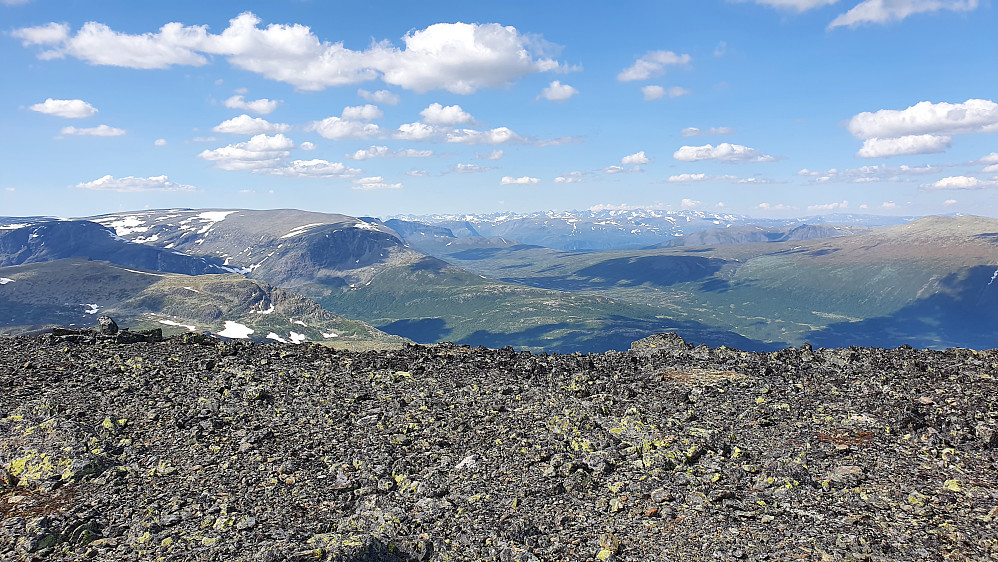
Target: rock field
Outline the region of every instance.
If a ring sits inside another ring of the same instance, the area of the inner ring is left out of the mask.
[[[61,334],[0,339],[0,560],[287,560],[388,561],[447,560],[998,560],[998,351],[800,347],[767,354],[689,345],[670,333],[637,341],[630,351],[599,354],[544,355],[442,344],[376,352],[337,351],[317,345],[227,343],[201,336],[121,343],[111,336]]]

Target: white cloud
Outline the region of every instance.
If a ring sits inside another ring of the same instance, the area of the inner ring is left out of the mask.
[[[953,104],[944,102],[934,103],[927,101],[920,102],[903,110],[881,110],[874,112],[863,112],[851,118],[846,127],[857,139],[885,138],[924,134],[946,135],[985,132],[998,132],[998,104],[991,100],[977,99],[970,99],[962,103]]]
[[[930,184],[923,184],[922,188],[930,190],[978,189],[994,187],[998,187],[998,181],[989,181],[981,180],[975,177],[959,176],[951,176],[939,180]]]
[[[823,6],[835,4],[838,0],[754,0],[755,3],[779,9],[791,10],[798,12],[802,12]]]
[[[910,135],[894,138],[872,138],[865,140],[863,145],[856,155],[865,158],[889,157],[903,155],[941,153],[951,146],[952,138],[948,136],[924,134],[920,135]]]
[[[896,207],[896,203],[892,201],[886,201],[881,204],[882,209],[892,209]]]
[[[341,115],[344,120],[369,121],[383,117],[383,112],[376,106],[371,104],[366,104],[362,106],[349,106],[344,108]]]
[[[400,125],[396,132],[392,135],[394,139],[416,141],[426,141],[437,138],[441,133],[438,129],[430,125],[427,125],[421,122],[415,122],[406,124]]]
[[[795,210],[796,208],[792,206],[780,203],[781,204],[771,204],[767,202],[757,204],[757,208],[764,211],[780,211]]]
[[[703,203],[700,201],[687,198],[683,198],[681,202],[681,208],[686,209],[692,209],[700,206]]]
[[[460,129],[448,132],[446,135],[446,141],[450,143],[479,144],[500,144],[508,142],[523,142],[527,139],[525,139],[506,127],[500,127],[485,131],[481,131],[470,129]]]
[[[258,170],[280,167],[285,159],[290,155],[290,149],[294,147],[293,141],[282,134],[271,136],[259,134],[246,141],[211,150],[206,150],[197,155],[201,159],[213,162],[215,167],[226,170]]]
[[[358,89],[358,95],[365,100],[374,103],[390,105],[394,106],[400,102],[400,98],[398,95],[386,90],[380,90],[373,92],[363,89]]]
[[[306,141],[307,142],[302,142],[299,146],[300,149],[308,151],[314,150],[317,147],[314,143]]]
[[[742,179],[736,176],[730,175],[710,175],[703,173],[682,173],[684,174],[672,175],[666,181],[670,183],[692,183],[708,181],[730,181],[740,183],[754,183],[755,178],[750,178]]]
[[[0,0],[0,4],[8,6],[18,6],[26,4],[32,0]]]
[[[85,118],[94,115],[98,110],[90,104],[80,99],[62,100],[47,98],[44,102],[33,105],[29,107],[30,110],[46,114],[67,118]]]
[[[273,112],[277,107],[280,102],[264,98],[250,101],[246,101],[243,95],[235,95],[223,101],[223,105],[228,108],[241,110],[263,115]]]
[[[470,173],[483,173],[491,170],[491,167],[485,167],[474,164],[457,163],[451,171],[455,173],[465,174]]]
[[[154,142],[154,146],[160,147],[165,146],[168,144],[167,140],[165,139],[159,138],[161,139],[156,139]]]
[[[103,136],[101,137],[113,136],[118,136],[126,134],[126,131],[103,124],[96,127],[86,128],[79,128],[71,126],[65,127],[60,130],[60,135]]]
[[[998,173],[998,164],[994,164],[984,167],[982,171],[988,173]]]
[[[998,164],[998,152],[993,152],[983,157],[979,161],[979,163],[984,164]]]
[[[559,81],[556,80],[551,82],[548,86],[543,89],[539,97],[541,97],[550,101],[564,101],[579,93],[577,89],[567,84],[563,84]]]
[[[376,158],[423,158],[433,156],[433,151],[427,150],[403,149],[392,151],[386,146],[370,146],[369,148],[358,150],[352,154],[348,154],[347,157],[354,160],[364,160]]]
[[[715,48],[713,55],[717,57],[720,57],[725,55],[727,51],[727,43],[721,40]]]
[[[621,164],[626,165],[637,165],[648,164],[650,161],[643,150],[638,152],[630,155],[622,157]]]
[[[735,132],[733,128],[727,127],[712,127],[708,129],[701,129],[694,127],[688,127],[681,130],[681,135],[684,137],[707,136],[715,136],[729,135]]]
[[[805,168],[797,172],[798,176],[813,178],[812,183],[844,182],[853,183],[898,182],[912,181],[911,177],[914,176],[939,173],[944,167],[935,165],[911,166],[907,165],[895,166],[875,165],[840,170],[834,168],[822,171],[815,171]]]
[[[481,88],[503,87],[521,76],[535,73],[570,69],[554,60],[543,56],[543,40],[522,34],[515,28],[496,24],[441,23],[410,32],[402,39],[404,47],[398,48],[385,41],[375,43],[365,51],[346,49],[342,43],[323,42],[306,26],[298,24],[272,24],[260,29],[261,20],[249,11],[232,19],[220,34],[210,34],[206,25],[185,26],[175,22],[164,25],[158,32],[133,35],[115,31],[103,24],[89,21],[72,36],[68,26],[52,23],[45,26],[19,29],[12,33],[26,45],[41,45],[47,48],[38,55],[44,59],[72,56],[92,64],[151,69],[182,65],[200,66],[208,63],[207,55],[222,55],[235,67],[260,74],[269,79],[288,83],[302,90],[317,90],[381,78],[386,83],[421,92],[437,89],[445,89],[457,94],[470,94]]]
[[[263,133],[280,133],[289,131],[292,126],[282,123],[270,123],[264,119],[251,117],[247,114],[243,114],[234,118],[224,121],[212,129],[214,132],[221,133],[245,135],[253,135]]]
[[[954,205],[958,203],[958,201],[954,199],[948,199],[943,202],[943,205],[948,206]]]
[[[98,179],[88,182],[77,184],[75,188],[99,191],[132,192],[190,192],[199,191],[195,186],[180,184],[169,181],[166,175],[144,178],[131,176],[120,178],[115,178],[109,174]]]
[[[331,162],[321,159],[295,160],[286,166],[266,167],[255,170],[268,174],[288,177],[311,178],[343,178],[356,176],[361,170],[349,167],[339,162]]]
[[[385,182],[384,178],[380,176],[374,176],[372,177],[365,177],[354,180],[355,184],[351,189],[360,190],[373,190],[396,189],[402,189],[402,183],[394,183],[394,184]]]
[[[846,12],[837,17],[829,24],[828,29],[844,26],[853,27],[866,23],[877,23],[882,24],[895,21],[900,21],[914,14],[944,10],[955,11],[971,11],[976,9],[979,4],[978,0],[864,0]]]
[[[693,93],[689,90],[681,87],[675,86],[667,89],[658,85],[649,85],[641,88],[644,100],[649,101],[659,99],[667,96],[671,98],[674,98]]]
[[[474,122],[474,118],[468,113],[463,110],[460,105],[443,106],[439,103],[433,103],[420,112],[424,123],[432,125],[437,125],[450,126],[458,124],[470,124]]]
[[[827,211],[847,209],[849,205],[847,200],[843,200],[842,202],[838,203],[819,204],[806,206],[808,211]]]
[[[650,51],[637,60],[633,65],[620,72],[616,78],[620,81],[626,81],[645,80],[651,77],[663,74],[667,65],[679,65],[688,64],[691,60],[690,55],[686,54],[678,55],[671,51],[663,51]]]
[[[570,183],[579,183],[584,181],[584,173],[579,171],[574,171],[572,172],[566,173],[559,176],[554,179],[554,182],[559,184]]]
[[[673,154],[676,160],[689,162],[712,159],[724,162],[769,162],[777,160],[773,156],[764,154],[756,149],[741,145],[726,143],[720,143],[716,147],[710,144],[699,146],[683,146]]]
[[[527,176],[519,177],[503,176],[500,181],[501,185],[511,185],[509,184],[517,185],[536,184],[540,182],[539,178],[531,177]]]
[[[504,154],[504,150],[498,149],[500,150],[494,150],[490,152],[486,153],[482,153],[476,152],[476,158],[483,160],[499,160],[503,158]]]
[[[322,137],[333,140],[362,139],[368,138],[379,135],[381,131],[379,126],[375,124],[345,119],[336,116],[310,123],[307,127],[308,130],[317,132]]]
[[[406,175],[414,177],[425,177],[429,176],[429,172],[425,170],[414,169],[409,171],[405,172]]]

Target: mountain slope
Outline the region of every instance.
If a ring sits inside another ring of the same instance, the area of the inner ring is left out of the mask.
[[[18,333],[56,326],[93,326],[98,313],[111,315],[123,327],[134,329],[162,328],[165,332],[208,331],[230,337],[260,340],[310,341],[359,346],[399,346],[403,340],[379,331],[364,323],[346,319],[325,310],[313,301],[301,295],[234,274],[179,275],[128,269],[110,263],[76,258],[0,268],[0,278],[7,280],[0,287],[0,333]]]

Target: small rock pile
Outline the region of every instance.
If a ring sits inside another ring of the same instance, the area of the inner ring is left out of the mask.
[[[599,354],[545,355],[442,344],[379,352],[346,352],[313,345],[227,343],[204,337],[119,343],[115,335],[76,338],[64,335],[0,338],[0,560],[324,560],[351,561],[486,560],[978,560],[998,558],[998,405],[995,400],[998,351],[798,348],[763,354],[692,346],[669,334],[640,340],[628,351]]]

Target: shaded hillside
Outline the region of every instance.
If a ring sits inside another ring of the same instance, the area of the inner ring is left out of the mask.
[[[238,338],[343,344],[382,346],[399,346],[403,340],[379,331],[364,323],[345,319],[323,309],[313,301],[301,295],[234,274],[189,276],[132,270],[104,262],[75,259],[0,268],[0,277],[8,280],[0,288],[0,333],[21,333],[53,326],[94,326],[98,314],[109,314],[123,326],[138,329],[162,328],[165,334],[208,331]]]

